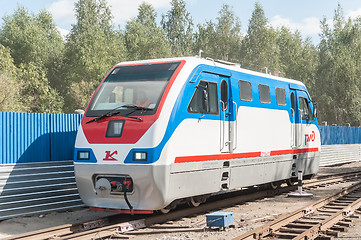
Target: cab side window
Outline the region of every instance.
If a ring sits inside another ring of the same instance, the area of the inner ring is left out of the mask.
[[[311,121],[314,120],[314,117],[309,104],[308,99],[303,97],[299,97],[299,109],[300,107],[301,116],[302,120],[307,120]]]
[[[209,82],[201,80],[196,88],[196,89],[190,103],[188,107],[188,112],[194,113],[209,114],[218,114],[218,93],[217,84],[212,82]]]

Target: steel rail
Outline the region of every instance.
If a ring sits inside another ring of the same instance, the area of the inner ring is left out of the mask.
[[[60,236],[63,236],[86,230],[88,225],[93,223],[96,222],[100,222],[100,226],[102,224],[106,224],[109,222],[109,218],[105,217],[94,221],[85,222],[73,224],[67,224],[48,228],[34,231],[17,235],[5,238],[4,240],[15,240],[20,239],[24,240],[43,239],[49,239]],[[97,227],[96,224],[92,227]]]
[[[238,237],[234,238],[234,240],[257,239],[261,239],[266,236],[271,234],[278,230],[282,227],[304,216],[306,211],[313,211],[322,207],[333,201],[354,191],[361,188],[361,182],[358,182],[334,194],[293,212],[282,217],[272,222],[255,229],[249,232],[245,233]],[[313,227],[302,233],[294,239],[313,239],[319,235],[320,231],[325,231],[331,227],[340,220],[340,216],[344,213],[346,209],[357,209],[361,204],[361,200],[359,200],[353,205],[347,207],[339,211]]]
[[[361,171],[355,171],[357,172],[348,173],[343,175],[343,176],[338,174],[338,175],[335,176],[333,175],[324,176],[320,178],[310,180],[306,180],[304,186],[306,187],[304,188],[309,188],[318,187],[323,185],[332,184],[339,182],[349,181],[355,179],[356,179],[361,176]]]
[[[291,191],[296,189],[296,186],[288,186],[283,188],[274,190],[267,190],[259,191],[218,201],[203,204],[195,208],[189,208],[172,211],[167,214],[156,215],[144,218],[146,228],[154,224],[173,220],[192,215],[206,212],[215,209],[243,203],[249,201],[253,201],[253,200],[271,196]],[[33,239],[36,235],[36,239],[47,239],[50,237],[56,237],[56,239],[86,239],[110,236],[117,232],[120,224],[128,223],[127,221],[123,221],[111,225],[85,231],[79,231],[84,223],[76,224],[68,224],[56,227],[46,229],[18,235],[7,238],[5,240],[26,239]]]
[[[333,173],[331,174],[315,176],[315,179],[320,179],[329,178],[327,179],[334,177],[343,177],[341,176],[345,177],[349,175],[352,176],[350,175],[355,175],[357,176],[361,174],[361,171],[351,171],[349,172]]]
[[[296,237],[294,240],[307,239],[314,239],[319,236],[320,236],[320,233],[326,233],[327,235],[327,230],[334,226],[336,224],[340,221],[345,218],[345,214],[354,212],[356,210],[361,207],[361,198],[358,199],[358,200],[327,218],[313,227],[307,230],[303,233]]]
[[[155,224],[178,219],[185,217],[202,213],[215,209],[243,203],[244,202],[266,197],[276,194],[275,192],[280,193],[288,192],[292,190],[296,189],[296,186],[281,188],[277,191],[267,190],[253,193],[245,195],[239,196],[234,197],[220,201],[206,203],[195,208],[189,208],[178,210],[173,211],[167,214],[157,215],[151,216],[144,219],[145,227],[149,227]],[[62,240],[73,239],[75,240],[92,239],[109,237],[123,233],[118,232],[120,223],[117,223],[112,225],[101,228],[90,230],[85,232],[81,232],[67,236],[57,238],[58,240]]]
[[[128,220],[109,220],[106,218],[75,224],[68,224],[13,236],[6,238],[6,240],[25,239],[47,239],[51,238],[62,239],[88,239],[92,238],[96,239],[102,237],[108,237],[119,233],[119,225],[129,223],[129,219],[134,221],[140,217],[128,216]],[[239,195],[216,201],[203,204],[195,208],[189,208],[172,211],[168,214],[154,215],[141,219],[145,224],[145,228],[157,223],[160,223],[210,211],[221,208],[241,204],[245,202],[281,194],[289,192],[298,189],[296,185],[283,187],[275,190],[270,189],[253,191],[251,189],[242,191],[242,195]],[[315,187],[315,184],[320,185],[331,183],[336,183],[352,179],[352,175],[348,174],[346,175],[351,175],[345,177],[329,175],[331,180],[324,176],[318,180],[309,180],[305,182],[304,187]],[[227,196],[238,194],[240,192],[232,192]],[[353,174],[360,174],[360,172],[356,172]],[[116,218],[118,215],[110,216]],[[111,222],[116,222],[116,224],[111,224]]]
[[[39,239],[48,239],[52,237],[52,236],[56,236],[66,234],[71,233],[70,230],[72,228],[73,224],[65,224],[67,225],[63,225],[35,231],[27,233],[17,235],[6,238],[3,240],[15,240],[20,239],[24,240]]]

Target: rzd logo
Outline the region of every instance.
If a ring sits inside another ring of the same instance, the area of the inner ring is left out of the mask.
[[[111,153],[111,151],[105,151],[106,155],[104,159],[102,160],[107,161],[116,161],[118,160],[114,158],[113,155],[117,155],[118,153],[119,152],[115,151]]]
[[[311,134],[305,134],[305,144],[306,146],[307,142],[311,142],[312,140],[312,143],[315,139],[315,133],[313,130]]]

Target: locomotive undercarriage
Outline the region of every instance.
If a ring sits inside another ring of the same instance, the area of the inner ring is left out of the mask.
[[[207,169],[200,164],[197,170],[193,169],[195,163],[181,163],[182,167],[177,166],[177,172],[171,172],[172,167],[163,165],[147,165],[87,164],[79,163],[75,164],[75,169],[80,195],[86,205],[100,208],[115,209],[156,210],[160,210],[166,213],[180,204],[186,203],[192,206],[197,207],[211,195],[251,186],[268,184],[274,188],[278,187],[281,183],[286,181],[290,183],[296,180],[297,172],[302,170],[305,178],[310,177],[318,171],[319,152],[274,156],[216,161],[217,165]],[[208,163],[203,166],[212,166]]]

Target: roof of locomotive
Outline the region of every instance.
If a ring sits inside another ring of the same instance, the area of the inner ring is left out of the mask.
[[[239,65],[235,64],[225,64],[226,62],[225,61],[201,58],[197,57],[178,57],[176,58],[168,58],[154,59],[134,61],[121,62],[116,65],[117,66],[135,64],[145,64],[165,62],[174,61],[178,61],[185,60],[187,65],[192,65],[195,67],[202,64],[212,66],[219,67],[233,71],[244,73],[248,74],[276,80],[295,84],[300,85],[305,87],[304,83],[298,80],[290,79],[276,76],[269,74],[267,74],[246,69],[240,67]]]

